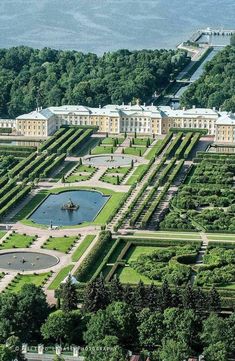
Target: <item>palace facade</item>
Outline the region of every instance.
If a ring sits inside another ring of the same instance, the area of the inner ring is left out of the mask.
[[[217,111],[214,109],[196,108],[175,110],[168,106],[126,105],[121,105],[107,105],[103,107],[95,108],[80,106],[66,105],[58,107],[51,107],[44,109],[38,109],[30,113],[21,115],[14,120],[0,120],[0,128],[9,127],[13,129],[16,134],[26,136],[43,138],[52,134],[63,125],[85,125],[98,126],[101,133],[117,134],[126,132],[147,135],[166,135],[170,128],[188,128],[207,129],[210,136],[214,136],[216,141],[222,143],[231,143],[235,142],[235,116],[230,113]]]

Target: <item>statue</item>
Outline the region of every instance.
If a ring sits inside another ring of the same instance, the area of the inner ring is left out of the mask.
[[[69,202],[63,205],[61,209],[64,210],[73,211],[78,209],[79,207],[79,205],[74,204],[71,199],[72,198],[69,198]]]

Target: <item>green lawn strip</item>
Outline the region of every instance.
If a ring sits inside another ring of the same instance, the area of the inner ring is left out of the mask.
[[[107,154],[111,154],[115,152],[116,148],[117,147],[105,146],[96,146],[96,147],[92,149],[91,153],[92,155]]]
[[[211,235],[207,234],[207,238],[210,240],[219,240],[223,241],[224,239],[224,241],[228,240],[235,241],[235,235],[230,235],[222,234],[221,232],[221,235],[217,234],[215,235]]]
[[[144,147],[135,147],[134,146],[130,147],[124,148],[124,154],[138,156],[142,156],[146,150],[148,148]]]
[[[72,247],[76,240],[78,240],[79,237],[71,236],[67,236],[69,237],[54,237],[48,238],[48,240],[44,243],[42,248],[46,249],[59,251],[65,253],[69,251]]]
[[[120,167],[116,168],[111,168],[107,169],[106,174],[111,173],[115,173],[124,174],[124,175],[129,171],[130,167]]]
[[[113,145],[116,140],[118,144],[122,144],[124,142],[125,138],[119,138],[111,137],[107,137],[102,140],[102,144],[107,145]]]
[[[37,274],[21,275],[21,274],[16,276],[14,280],[7,286],[6,290],[10,291],[11,292],[19,292],[25,283],[26,284],[32,283],[37,286],[41,286],[44,284],[51,274],[51,272],[46,272],[48,273]]]
[[[80,175],[76,173],[72,175],[70,175],[70,176],[66,178],[66,183],[73,183],[83,181],[89,180],[91,176],[89,175],[91,174],[84,175]]]
[[[111,197],[109,199],[96,217],[94,221],[90,222],[85,222],[80,225],[69,226],[65,226],[59,227],[63,229],[70,228],[80,228],[85,227],[89,225],[105,225],[109,218],[112,213],[118,208],[120,203],[122,199],[126,194],[122,192],[116,192],[105,188],[80,186],[78,187],[74,186],[72,187],[56,188],[52,189],[46,193],[47,197],[50,194],[57,194],[68,191],[79,190],[97,191]],[[49,225],[45,225],[37,224],[32,221],[28,218],[23,218],[25,219],[21,219],[21,223],[30,226],[43,229],[48,229]]]
[[[144,164],[137,166],[134,171],[132,175],[129,178],[125,184],[128,185],[133,185],[140,177],[145,171],[148,165],[147,164]]]
[[[32,213],[35,208],[47,197],[48,193],[49,192],[42,190],[44,191],[41,191],[33,197],[34,198],[30,200],[29,203],[24,206],[12,219],[12,221],[16,221],[21,220],[25,218],[31,213]]]
[[[93,173],[96,169],[95,167],[84,165],[80,165],[76,170],[76,172],[84,172]]]
[[[90,245],[96,236],[94,235],[87,235],[83,241],[77,248],[73,254],[72,256],[72,260],[73,262],[77,262],[81,257]]]
[[[0,241],[2,237],[3,239],[3,236],[7,233],[3,231],[0,231]]]
[[[57,289],[60,285],[61,283],[69,273],[73,269],[74,265],[69,265],[61,269],[55,278],[49,286],[48,289],[51,290]]]
[[[149,148],[150,150],[146,153],[145,157],[147,160],[151,160],[154,156],[155,157],[156,154],[162,143],[162,140],[158,140],[156,144],[150,148]]]
[[[94,221],[93,224],[101,225],[106,223],[110,216],[113,212],[117,208],[125,194],[126,193],[117,192],[113,192],[110,198],[103,208]]]
[[[146,237],[146,238],[150,237],[154,238],[171,239],[183,239],[187,240],[191,239],[196,240],[201,240],[201,239],[200,235],[190,234],[184,234],[170,233],[172,234],[166,233],[137,233],[139,232],[135,233],[135,237]]]
[[[26,235],[16,234],[16,233],[7,237],[0,245],[0,249],[4,249],[21,248],[27,248],[32,244],[35,239],[35,237]]]

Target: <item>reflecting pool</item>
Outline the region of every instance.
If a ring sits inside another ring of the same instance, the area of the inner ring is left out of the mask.
[[[65,191],[61,193],[57,194],[53,194],[49,195],[46,199],[35,211],[29,218],[29,219],[38,224],[58,226],[68,226],[77,225],[86,222],[90,222],[94,220],[100,211],[109,199],[109,196],[105,196],[101,193],[97,191],[81,190],[76,190],[72,191]],[[69,207],[72,203],[74,207]]]

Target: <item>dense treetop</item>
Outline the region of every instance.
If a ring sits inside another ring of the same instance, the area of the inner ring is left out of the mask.
[[[36,107],[38,96],[40,105],[44,107],[65,104],[83,104],[89,106],[96,106],[100,104],[129,102],[138,97],[143,101],[148,100],[154,92],[167,85],[171,78],[182,69],[189,60],[184,52],[169,50],[147,50],[137,51],[121,50],[111,53],[106,53],[100,57],[91,53],[85,54],[74,51],[62,51],[45,48],[40,50],[22,46],[8,49],[0,49],[0,117],[6,116],[14,117],[25,112],[29,112]]]
[[[210,62],[206,63],[203,75],[184,92],[181,98],[181,105],[184,106],[189,107],[194,105],[198,107],[207,107],[211,108],[214,107],[219,108],[220,106],[223,110],[235,112],[235,97],[234,93],[235,85],[235,46],[228,46],[214,57]]]

